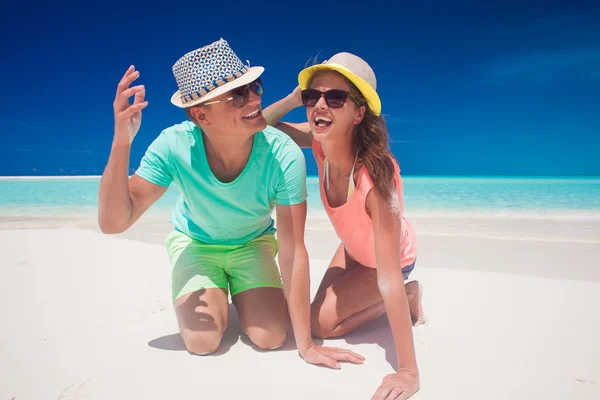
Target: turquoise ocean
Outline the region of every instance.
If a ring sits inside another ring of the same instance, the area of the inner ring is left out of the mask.
[[[600,220],[600,177],[435,177],[403,176],[405,213],[408,217],[438,217],[544,218]],[[54,178],[0,178],[0,217],[90,217],[96,214],[99,177]],[[169,216],[179,195],[177,187],[172,185],[165,195],[149,210],[149,214]],[[309,177],[307,181],[309,216],[324,215],[319,195],[317,177]]]

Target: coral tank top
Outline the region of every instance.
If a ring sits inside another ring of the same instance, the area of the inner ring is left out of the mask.
[[[366,200],[368,192],[375,186],[366,168],[362,167],[359,172],[355,190],[350,192],[347,202],[338,207],[330,207],[325,192],[325,178],[326,160],[319,141],[313,140],[312,147],[313,154],[317,162],[319,178],[319,190],[322,203],[338,237],[342,242],[350,257],[366,267],[376,268],[375,248],[372,222],[366,208]],[[413,263],[416,258],[416,235],[408,221],[404,216],[403,187],[398,164],[394,161],[395,171],[394,180],[402,217],[401,222],[401,235],[400,239],[401,255],[401,267],[403,268]],[[351,190],[353,185],[349,185]]]

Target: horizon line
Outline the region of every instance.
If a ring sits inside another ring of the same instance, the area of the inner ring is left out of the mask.
[[[483,174],[479,175],[463,174],[401,174],[401,178],[560,178],[573,178],[600,179],[600,175],[596,174],[548,174],[544,175],[540,174]],[[22,175],[6,176],[0,175],[0,180],[33,180],[37,179],[42,180],[58,180],[62,179],[67,180],[100,179],[103,175]],[[306,178],[318,178],[318,175],[314,174],[309,174]],[[130,177],[133,175],[127,175]]]

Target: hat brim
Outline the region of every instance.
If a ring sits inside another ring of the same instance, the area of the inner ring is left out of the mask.
[[[306,89],[310,77],[316,72],[320,70],[331,70],[339,72],[351,81],[356,86],[367,101],[370,109],[375,115],[379,116],[381,112],[381,101],[376,91],[364,80],[342,65],[333,63],[329,63],[325,64],[319,64],[308,67],[301,71],[298,76],[298,82],[301,89],[302,90]]]
[[[188,108],[213,99],[238,87],[243,86],[252,82],[261,76],[264,71],[264,67],[257,66],[255,67],[250,67],[246,73],[240,77],[217,88],[203,96],[186,103],[181,102],[181,94],[179,90],[172,95],[171,102],[176,106],[182,108]]]

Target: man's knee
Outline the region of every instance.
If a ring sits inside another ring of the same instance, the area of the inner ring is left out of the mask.
[[[277,326],[269,329],[254,327],[249,327],[246,332],[251,341],[258,347],[263,350],[273,350],[282,347],[286,339],[287,332],[284,326]]]
[[[207,331],[195,332],[191,331],[182,333],[182,337],[188,351],[193,354],[200,355],[205,355],[213,353],[219,348],[223,333],[224,332],[218,330],[216,331]]]

